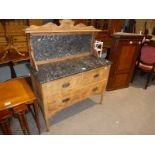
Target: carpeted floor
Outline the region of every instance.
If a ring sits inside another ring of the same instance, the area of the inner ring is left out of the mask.
[[[121,89],[113,91],[106,92],[104,96],[103,103],[102,105],[98,104],[99,100],[99,96],[96,96],[83,101],[65,109],[54,116],[50,121],[50,132],[46,132],[44,120],[41,112],[39,110],[39,115],[42,128],[42,134],[60,135],[64,134],[68,135],[72,134],[77,135],[81,134],[88,135],[99,135],[97,134],[106,135],[114,135],[112,134],[119,135],[146,135],[155,134],[155,81],[151,82],[150,86],[145,90],[143,89],[146,77],[139,74],[137,74],[136,78],[129,88]],[[38,134],[38,129],[37,131],[36,125],[31,113],[27,113],[27,118],[29,123],[31,134],[35,135]],[[18,120],[13,118],[11,122],[11,126],[14,134],[18,135],[22,134],[22,133]],[[29,73],[28,69],[25,63],[23,64],[18,64],[15,68],[17,71],[19,76],[30,74]],[[9,79],[9,71],[7,66],[2,66],[0,69],[0,81],[5,81],[3,80]]]

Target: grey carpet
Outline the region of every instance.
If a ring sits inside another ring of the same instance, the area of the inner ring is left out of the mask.
[[[39,111],[39,115],[42,129],[42,134],[51,134],[56,135],[69,134],[80,135],[78,134],[91,135],[95,135],[99,134],[104,135],[114,135],[112,134],[119,135],[133,135],[155,134],[155,81],[151,82],[147,90],[144,90],[144,84],[146,79],[146,75],[142,76],[138,73],[134,81],[129,88],[121,89],[113,91],[106,92],[104,96],[103,103],[102,105],[98,104],[99,100],[99,96],[96,96],[78,103],[59,112],[52,118],[50,120],[50,132],[46,132],[44,120],[41,111]],[[35,135],[38,134],[38,130],[37,130],[35,122],[30,112],[26,114],[29,124],[31,134]],[[11,122],[12,132],[17,135],[23,134],[20,127],[19,123],[17,119],[13,118]],[[7,66],[0,67],[0,80],[2,81],[5,79],[9,78],[9,72]],[[30,74],[25,64],[21,64],[18,66],[16,66],[20,76],[23,75]]]

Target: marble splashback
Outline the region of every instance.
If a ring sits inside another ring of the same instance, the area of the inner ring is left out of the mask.
[[[74,59],[68,60],[52,63],[45,64],[41,65],[38,66],[39,70],[38,72],[36,71],[32,68],[30,69],[32,74],[36,78],[41,82],[39,83],[45,83],[54,80],[64,77],[79,73],[93,69],[100,67],[102,67],[111,64],[111,62],[110,61],[99,58],[97,58],[93,56],[88,56],[80,59]]]
[[[46,35],[32,36],[31,41],[32,49],[34,53],[34,57],[36,61],[47,60],[47,59],[56,58],[72,55],[80,54],[86,52],[90,52],[92,47],[92,42],[91,44],[92,38],[92,33],[75,34],[75,33],[73,34],[50,34]]]

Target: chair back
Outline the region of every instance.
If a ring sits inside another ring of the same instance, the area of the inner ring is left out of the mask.
[[[143,63],[145,63],[149,65],[153,65],[155,62],[155,47],[149,45],[145,45],[141,48],[141,52],[140,59]]]

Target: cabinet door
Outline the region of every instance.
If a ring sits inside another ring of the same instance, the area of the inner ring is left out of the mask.
[[[118,47],[117,49],[119,50],[115,51],[118,53],[116,68],[115,72],[118,73],[126,73],[131,72],[132,69],[136,59],[137,53],[137,47],[139,47],[135,44],[131,45],[129,41],[127,42],[121,42]]]
[[[137,56],[139,49],[138,43],[136,41],[135,43],[128,40],[129,41],[124,41],[116,42],[113,44],[113,48],[111,49],[110,58],[110,59],[113,63],[111,67],[110,74],[110,78],[109,78],[107,90],[111,90],[115,89],[128,87],[130,81],[134,68],[136,61]]]

